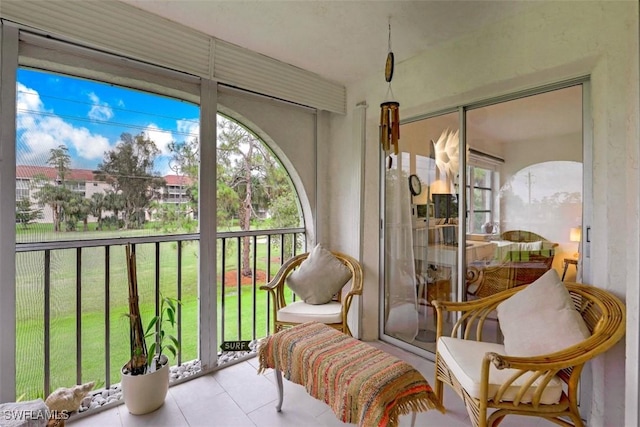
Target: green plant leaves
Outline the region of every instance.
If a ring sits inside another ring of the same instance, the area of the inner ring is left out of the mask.
[[[180,345],[178,341],[174,336],[167,333],[164,329],[164,324],[168,323],[173,329],[176,324],[176,306],[182,303],[177,299],[161,295],[159,315],[153,317],[150,321],[144,333],[144,339],[153,338],[153,343],[149,346],[147,364],[150,365],[155,357],[158,361],[163,355],[164,351],[167,351],[176,357]]]
[[[147,365],[150,366],[152,362],[155,355],[156,346],[156,342],[153,342],[149,348],[148,352]]]
[[[159,317],[158,316],[154,316],[147,327],[144,334],[145,338],[147,338],[150,334],[149,333],[150,331],[158,321],[159,319]]]

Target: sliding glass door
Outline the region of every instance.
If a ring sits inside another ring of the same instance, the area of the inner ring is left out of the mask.
[[[399,154],[384,160],[384,272],[383,337],[411,350],[418,348],[432,353],[435,348],[435,315],[432,303],[434,299],[460,301],[484,297],[508,288],[530,283],[552,268],[563,280],[580,281],[584,277],[581,255],[584,201],[583,152],[585,146],[583,110],[583,83],[576,83],[524,93],[459,108],[440,114],[408,120],[402,124]],[[490,322],[484,338],[500,343],[501,337],[497,322]],[[445,322],[445,331],[455,319],[447,318]]]

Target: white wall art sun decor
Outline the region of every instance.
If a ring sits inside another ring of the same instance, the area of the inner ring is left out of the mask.
[[[451,178],[456,176],[459,168],[459,131],[456,130],[455,132],[445,129],[436,142],[431,141],[434,145],[435,160],[436,165],[442,177],[446,177]]]

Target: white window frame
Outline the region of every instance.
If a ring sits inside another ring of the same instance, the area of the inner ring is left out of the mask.
[[[14,369],[6,369],[15,366],[16,325],[15,320],[15,220],[16,168],[15,91],[18,66],[24,66],[109,83],[197,103],[200,105],[200,120],[210,122],[201,124],[199,139],[202,145],[200,208],[201,213],[200,252],[208,260],[199,265],[199,356],[204,372],[213,370],[217,365],[217,296],[214,284],[216,275],[216,178],[216,148],[217,83],[151,65],[42,37],[3,23],[0,56],[0,87],[2,91],[1,115],[2,119],[0,147],[3,154],[0,176],[0,189],[4,197],[13,197],[14,203],[4,203],[0,209],[0,236],[5,244],[0,245],[0,264],[3,274],[0,290],[3,296],[0,303],[0,320],[4,326],[0,330],[2,342],[11,344],[0,346],[0,379],[3,385],[0,391],[0,401],[15,401],[16,378]]]
[[[495,165],[491,165],[486,162],[470,160],[467,166],[467,177],[470,184],[465,184],[466,191],[469,196],[467,202],[466,212],[468,220],[467,223],[467,233],[472,233],[475,228],[474,217],[475,209],[473,201],[473,194],[476,189],[487,191],[490,205],[488,210],[483,209],[476,212],[489,212],[489,222],[495,222],[495,218],[499,218],[499,206],[496,199],[496,195],[498,191],[497,186],[499,182],[499,167]],[[481,187],[473,185],[474,179],[474,174],[476,169],[482,169],[490,172],[490,187]]]

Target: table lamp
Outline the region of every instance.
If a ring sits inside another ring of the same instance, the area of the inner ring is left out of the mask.
[[[577,252],[575,253],[574,254],[574,258],[578,259],[579,257],[580,250],[581,232],[581,227],[574,227],[570,229],[570,241],[573,242],[578,242]]]

